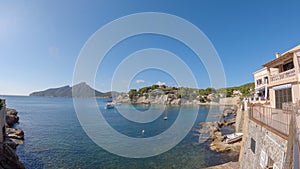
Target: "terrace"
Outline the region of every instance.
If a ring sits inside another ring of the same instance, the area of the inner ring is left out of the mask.
[[[279,73],[275,74],[270,76],[270,85],[272,85],[272,86],[281,84],[290,83],[296,81],[297,81],[297,76],[295,68]]]
[[[300,123],[300,117],[297,117],[299,113],[299,110],[296,104],[290,105],[292,104],[286,104],[283,109],[277,109],[269,107],[261,106],[262,105],[250,107],[249,115],[249,119],[259,125],[267,129],[277,135],[288,141],[291,146],[288,146],[288,148],[285,163],[285,168],[296,168],[300,167],[299,163],[300,159],[299,155],[300,149],[300,128],[298,127]]]

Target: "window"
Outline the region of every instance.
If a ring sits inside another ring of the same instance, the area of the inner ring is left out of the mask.
[[[268,77],[265,77],[264,80],[264,84],[268,84]]]
[[[258,79],[257,81],[257,85],[261,85],[262,83],[262,79]]]
[[[294,68],[294,65],[292,60],[291,62],[289,62],[283,65],[283,71],[286,71]]]
[[[275,105],[277,109],[282,109],[282,104],[285,103],[292,102],[292,93],[291,88],[287,88],[285,89],[275,90]]]
[[[252,138],[251,139],[251,143],[250,147],[253,153],[255,154],[256,141]]]

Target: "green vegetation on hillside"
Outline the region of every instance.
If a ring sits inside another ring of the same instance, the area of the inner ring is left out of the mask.
[[[216,89],[213,88],[199,89],[183,87],[171,87],[163,85],[158,85],[154,84],[154,85],[141,88],[139,90],[133,89],[131,89],[128,93],[130,99],[133,99],[134,97],[143,96],[156,96],[160,94],[172,94],[176,95],[177,98],[181,98],[189,100],[193,100],[197,99],[201,102],[209,102],[211,101],[218,102],[221,97],[243,96],[249,96],[254,90],[254,83],[249,83],[236,87],[232,87]]]

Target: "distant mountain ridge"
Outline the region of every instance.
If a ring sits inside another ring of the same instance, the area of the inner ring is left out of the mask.
[[[33,92],[28,95],[31,96],[39,96],[58,97],[85,97],[83,98],[92,97],[112,97],[112,94],[116,94],[118,92],[109,92],[103,93],[96,90],[92,88],[87,84],[84,82],[72,86],[72,87],[68,85],[56,88],[52,88],[42,91]]]

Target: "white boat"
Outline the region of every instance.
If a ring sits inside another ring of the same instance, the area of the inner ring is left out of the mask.
[[[166,116],[165,115],[164,120],[167,120],[169,118]]]
[[[235,142],[241,139],[242,139],[243,133],[233,133],[231,134],[225,135],[225,139],[226,143],[229,143],[227,144]]]
[[[110,102],[106,103],[105,107],[106,109],[110,109],[114,108],[114,103]]]

